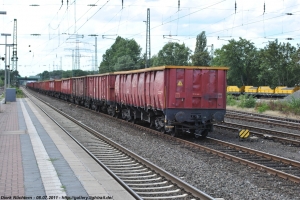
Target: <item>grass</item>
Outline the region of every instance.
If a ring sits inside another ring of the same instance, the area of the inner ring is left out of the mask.
[[[16,90],[16,98],[24,98],[24,94],[22,90],[21,89],[17,87]]]
[[[19,87],[15,87],[16,91],[16,98],[24,98],[25,96],[23,92]],[[0,94],[0,102],[4,97],[4,92],[1,96]]]
[[[262,113],[268,110],[274,111],[278,111],[286,115],[291,114],[300,115],[300,99],[298,99],[292,96],[291,100],[287,101],[275,101],[256,102],[256,100],[253,96],[241,95],[236,99],[235,97],[231,95],[227,95],[227,101],[226,101],[228,106],[235,106],[243,108],[253,108],[259,112],[260,113]]]
[[[228,94],[227,93],[226,103],[227,105],[232,106],[236,105],[237,104],[237,100],[236,100],[235,96]]]
[[[62,185],[61,184],[62,191],[65,192],[66,192],[66,186]]]
[[[235,106],[243,108],[254,108],[256,103],[256,99],[251,95],[240,95],[240,96],[236,98],[235,96],[229,94],[227,95],[226,104],[230,106]]]
[[[241,95],[237,98],[239,99],[238,107],[245,108],[254,108],[256,103],[256,99],[251,95]]]
[[[299,115],[300,113],[300,99],[296,99],[293,95],[292,98],[290,101],[288,101],[289,108],[295,113],[293,114]]]
[[[268,110],[269,110],[269,105],[265,102],[258,102],[257,104],[256,102],[255,109],[260,113],[262,113]]]

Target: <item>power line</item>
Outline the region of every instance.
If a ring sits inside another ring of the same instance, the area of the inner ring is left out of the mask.
[[[174,21],[174,19],[163,23],[162,25],[169,23],[172,23],[170,22]],[[120,20],[119,19],[119,23],[117,27],[119,28],[123,23],[122,24]],[[185,16],[178,17],[180,16],[178,16],[176,20],[175,18],[176,21],[177,19],[177,24],[178,24],[178,20],[183,17]],[[87,23],[87,21],[91,19],[93,17],[91,17],[80,27],[84,27],[82,26]],[[251,24],[259,22],[259,21],[254,22],[256,21],[252,22],[250,22],[246,24]],[[240,27],[238,26],[232,26],[232,30],[234,28]],[[55,50],[61,47],[61,45],[60,45],[56,48],[55,49]],[[193,14],[194,13],[189,13],[188,17],[189,16]],[[50,40],[57,38],[55,37]],[[85,14],[89,12],[88,10]],[[278,16],[276,17],[280,17],[282,16]],[[223,30],[227,30],[229,29],[225,29]],[[81,19],[76,20],[78,21]],[[156,27],[151,28],[153,29]],[[212,33],[211,33],[209,34],[214,34]],[[50,41],[49,39],[48,43]],[[118,6],[120,6],[119,4]],[[276,18],[275,16],[274,18]],[[267,20],[269,20],[268,18]],[[245,25],[244,23],[243,25]],[[135,34],[134,36],[136,36]],[[260,8],[261,10],[261,7]],[[120,11],[121,13],[121,10]]]
[[[82,25],[78,30],[77,28],[77,33],[87,22],[99,12],[110,0],[106,0],[108,1],[100,7],[91,17],[87,19],[85,23],[83,24]]]
[[[262,21],[264,20],[260,20],[256,21],[250,22],[246,24],[243,24],[232,27],[231,28],[236,28],[246,25],[257,23]],[[230,28],[227,29],[225,29],[209,33],[207,34],[212,34],[221,32],[225,30],[228,30]],[[284,16],[285,15],[280,15],[278,16],[272,17],[265,20],[269,20]]]
[[[172,22],[177,20],[191,15],[201,11],[210,7],[214,6],[223,2],[227,0],[223,0],[221,1],[220,1],[214,4],[208,5],[210,6],[205,7],[193,12],[186,15],[184,15],[175,19],[171,20],[161,24],[162,25],[158,25],[150,29],[152,30],[159,27]],[[135,34],[132,36],[133,37],[142,33],[144,32],[139,32],[141,33]]]

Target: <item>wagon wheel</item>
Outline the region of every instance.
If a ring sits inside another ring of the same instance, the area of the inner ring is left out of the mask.
[[[197,139],[201,137],[200,130],[197,130],[197,128],[194,132],[194,137]]]
[[[208,134],[208,130],[206,129],[202,131],[201,134],[195,134],[195,138],[198,139],[205,139],[206,138]]]
[[[111,109],[107,108],[107,112],[110,116],[114,117],[116,113],[113,109]],[[103,113],[103,109],[101,108],[100,109]]]
[[[132,116],[129,118],[127,118],[127,121],[133,123],[134,123],[134,118]]]
[[[121,113],[117,111],[114,111],[113,117],[117,118],[121,118]]]
[[[155,129],[155,125],[154,120],[151,120],[150,123],[149,127],[150,125],[150,129],[151,128]]]
[[[173,137],[177,137],[178,135],[178,129],[176,125],[174,129],[174,130],[170,132],[170,135]]]
[[[132,119],[130,121],[131,123],[136,124],[137,120],[138,119],[134,119],[132,116]]]
[[[202,139],[203,138],[206,138],[208,134],[208,129],[205,129],[201,134]]]

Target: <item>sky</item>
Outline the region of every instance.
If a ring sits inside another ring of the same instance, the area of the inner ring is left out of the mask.
[[[157,54],[165,44],[171,41],[185,44],[194,52],[197,35],[205,31],[209,51],[217,49],[228,43],[228,40],[233,39],[237,40],[241,37],[251,41],[258,48],[264,48],[268,42],[276,39],[280,42],[285,43],[289,42],[296,47],[300,40],[300,0],[203,0],[108,0],[0,0],[0,11],[6,11],[6,15],[0,15],[0,33],[8,33],[12,35],[6,38],[8,44],[13,44],[14,19],[17,19],[17,42],[18,70],[21,76],[29,76],[38,74],[46,70],[51,71],[59,69],[66,70],[73,70],[75,49],[79,49],[78,67],[83,70],[91,70],[95,68],[95,37],[90,35],[97,35],[97,64],[99,65],[106,50],[110,48],[117,36],[136,40],[142,49],[142,53],[145,53],[146,45],[146,29],[147,9],[150,8],[150,27],[151,55]],[[4,57],[5,51],[5,45],[0,45],[0,57]],[[5,37],[0,35],[0,44],[5,44]],[[0,60],[0,69],[4,69],[4,62]],[[12,56],[12,46],[10,52],[7,56]]]

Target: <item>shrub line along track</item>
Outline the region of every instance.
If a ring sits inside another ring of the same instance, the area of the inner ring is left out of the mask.
[[[300,183],[300,168],[300,162],[283,158],[270,154],[265,153],[255,150],[247,148],[237,145],[221,141],[209,138],[207,139],[223,146],[230,146],[230,149],[226,148],[223,153],[221,149],[217,150],[201,145],[178,138],[173,137],[171,136],[149,128],[121,120],[102,113],[96,113],[110,118],[128,125],[132,127],[133,126],[139,129],[139,130],[143,130],[148,132],[153,133],[166,139],[170,141],[178,142],[186,147],[191,147],[203,151],[214,154],[219,156],[251,167],[259,170],[264,171],[282,178],[290,180],[297,183]],[[226,152],[233,150],[233,148],[244,152],[242,153],[247,153],[251,155],[250,160],[246,160],[245,156],[243,156],[243,159]],[[293,171],[299,171],[299,172],[293,173],[298,175],[289,174],[283,171],[278,170],[275,168],[287,168],[281,164],[290,165],[286,167]],[[256,158],[253,159],[253,155],[262,157],[267,159],[263,160],[264,164],[257,162],[260,161]],[[272,163],[276,160],[276,164]],[[85,109],[90,111],[90,109]],[[267,165],[269,161],[269,166]],[[189,192],[193,194],[190,190]]]
[[[137,199],[166,199],[185,198],[192,195],[193,197],[205,200],[212,200],[214,198],[183,181],[166,171],[118,144],[103,135],[83,124],[75,119],[46,102],[35,96],[40,101],[70,120],[97,137],[101,142],[96,144],[95,152],[89,150],[85,147],[69,133],[57,122],[43,110],[40,106],[35,103],[40,109],[64,131],[99,164],[131,194]],[[169,180],[171,182],[179,189],[171,190],[168,189],[174,186],[172,185],[161,187],[161,185],[167,185]],[[183,194],[170,196],[173,193],[181,193]],[[148,192],[142,192],[138,190],[148,190]],[[117,119],[107,115],[104,116],[109,117],[117,120]],[[155,173],[159,174],[157,178]],[[144,185],[144,189],[140,187]],[[125,161],[122,163],[118,161]],[[166,182],[162,179],[168,180]],[[104,148],[108,146],[110,148]],[[99,148],[101,149],[99,154]],[[141,178],[137,177],[141,175]],[[154,187],[158,185],[160,187]],[[144,195],[150,195],[148,196],[142,196]],[[121,165],[117,163],[121,163]],[[30,98],[33,103],[32,99]],[[154,182],[159,181],[161,182]],[[159,190],[161,191],[154,191]],[[161,196],[154,196],[159,195]]]

